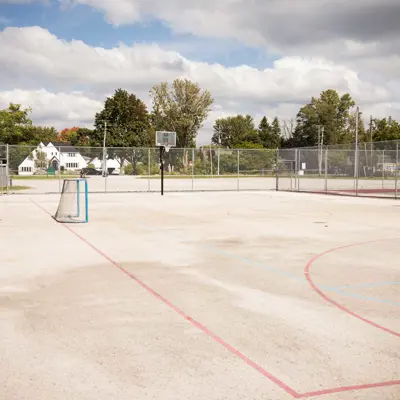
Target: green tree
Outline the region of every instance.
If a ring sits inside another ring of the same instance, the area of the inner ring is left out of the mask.
[[[273,149],[280,147],[282,139],[282,134],[280,125],[278,117],[275,117],[272,123],[271,141],[272,147],[270,148],[275,148]]]
[[[328,166],[327,164],[328,173],[334,175],[347,175],[351,176],[354,172],[354,168],[353,161],[350,156],[351,152],[344,150],[340,150],[330,149],[328,152],[329,156],[328,157]]]
[[[262,175],[270,172],[273,170],[273,166],[276,160],[276,150],[268,149],[261,148],[261,149],[254,148],[252,149],[243,147],[239,154],[239,166],[241,174],[252,175]]]
[[[240,142],[234,145],[233,148],[238,149],[263,149],[263,145],[259,143],[255,143],[247,141],[243,141],[245,142]]]
[[[173,131],[177,133],[177,147],[180,148],[196,147],[196,139],[198,131],[202,126],[210,111],[213,103],[213,99],[209,91],[202,91],[198,85],[187,79],[175,79],[171,86],[165,82],[155,85],[150,91],[150,95],[153,103],[152,120],[153,125],[156,130],[162,130]]]
[[[57,136],[57,131],[51,127],[42,127],[32,125],[32,120],[28,117],[32,110],[29,108],[24,108],[19,104],[10,103],[7,109],[0,110],[0,143],[8,144],[10,145],[8,158],[10,171],[16,174],[18,167],[25,158],[32,156],[32,152],[37,145],[41,142],[54,140]]]
[[[293,143],[297,146],[314,146],[318,144],[318,125],[324,126],[324,143],[329,145],[341,143],[346,139],[347,129],[349,124],[350,110],[355,104],[350,95],[346,94],[340,97],[337,91],[330,89],[322,92],[319,98],[312,98],[311,102],[300,109],[297,115],[297,125],[292,138]]]
[[[32,112],[30,108],[24,108],[19,104],[10,103],[7,109],[0,110],[0,143],[14,145],[22,143],[26,143],[26,132],[25,128],[32,126],[32,122],[28,115]]]
[[[215,120],[214,128],[214,133],[212,137],[212,143],[218,144],[220,138],[222,147],[231,148],[236,148],[242,143],[247,142],[257,144],[262,144],[259,133],[255,127],[253,118],[249,115],[244,116],[242,115],[238,115],[230,117]]]
[[[96,157],[102,159],[103,154],[102,145],[102,139],[98,133],[94,130],[86,128],[79,128],[70,133],[68,141],[72,146],[79,147],[79,152],[82,156],[87,157],[92,160]]]
[[[35,166],[38,168],[47,168],[47,156],[45,152],[41,151],[36,151],[35,160]]]
[[[95,129],[92,139],[99,143],[103,142],[102,141],[106,126],[107,131],[106,140],[106,146],[111,147],[138,147],[150,145],[150,138],[149,134],[150,128],[150,118],[145,104],[133,94],[128,93],[127,90],[117,89],[112,97],[107,97],[103,110],[95,115]]]
[[[10,103],[7,109],[0,110],[0,143],[15,145],[29,145],[36,146],[41,142],[57,140],[57,130],[53,127],[48,127],[36,126],[32,124],[32,120],[28,117],[32,110],[29,108],[24,108],[19,104]]]
[[[141,158],[142,154],[138,151],[132,153],[131,147],[147,147],[151,145],[151,131],[150,118],[145,104],[133,94],[128,93],[127,90],[117,89],[112,97],[107,97],[103,110],[95,115],[95,126],[96,128],[93,134],[86,131],[89,144],[94,143],[99,144],[103,142],[104,134],[106,128],[106,145],[109,158],[117,158],[120,164],[121,172],[123,171],[123,166],[126,159],[129,159],[136,163],[137,157]]]
[[[281,143],[280,147],[283,148],[288,148],[293,147],[294,143],[293,142],[293,135],[295,131],[296,127],[296,121],[293,119],[291,119],[287,121],[283,121],[283,131],[281,137]]]
[[[22,135],[24,139],[23,144],[28,144],[36,146],[41,142],[47,142],[56,141],[58,133],[54,127],[46,127],[31,125],[27,125],[22,128]]]
[[[272,147],[271,146],[270,142],[271,134],[271,126],[266,116],[264,116],[261,120],[258,129],[258,133],[263,146],[263,147],[268,148]]]
[[[342,138],[341,143],[355,143],[356,131],[356,121],[357,117],[356,116],[357,112],[353,112],[349,114],[349,115],[347,128]],[[359,112],[358,117],[358,142],[364,142],[369,140],[368,135],[365,130],[365,127],[361,112]]]
[[[390,117],[388,118],[378,119],[374,119],[373,124],[373,141],[385,141],[400,140],[400,123]]]
[[[69,140],[72,146],[83,146],[102,147],[102,139],[95,130],[86,128],[78,128],[74,133],[70,135]]]

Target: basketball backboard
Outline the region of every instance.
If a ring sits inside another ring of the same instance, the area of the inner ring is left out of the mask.
[[[162,131],[157,131],[156,134],[156,146],[159,147],[163,147],[167,149],[171,147],[176,147],[176,132]]]

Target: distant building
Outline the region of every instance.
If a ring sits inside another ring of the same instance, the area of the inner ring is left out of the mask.
[[[121,173],[121,160],[117,157],[113,158],[115,159],[111,159],[107,158],[106,162],[106,166],[108,173],[118,175]],[[103,170],[103,160],[97,157],[88,162],[88,165],[92,165],[96,170],[101,171]],[[122,168],[126,167],[130,163],[126,160],[124,160],[122,164]]]
[[[87,167],[88,163],[87,159],[81,155],[77,149],[69,143],[51,142],[41,142],[33,152],[27,157],[24,160],[18,167],[18,174],[26,176],[34,174],[41,170],[46,170],[49,168],[53,168],[57,171],[63,169],[69,171],[79,171],[83,168]]]

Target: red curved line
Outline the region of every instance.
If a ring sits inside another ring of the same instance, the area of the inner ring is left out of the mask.
[[[315,256],[310,260],[308,262],[304,270],[305,277],[312,288],[315,292],[325,300],[333,305],[339,309],[360,320],[372,326],[385,332],[395,336],[400,337],[400,333],[392,330],[374,322],[352,311],[338,303],[329,297],[324,293],[316,286],[311,278],[310,274],[310,270],[313,263],[324,256],[328,254],[342,249],[364,245],[374,243],[392,240],[399,240],[399,238],[394,238],[390,239],[385,239],[370,241],[360,242],[342,246],[330,249],[319,254]]]

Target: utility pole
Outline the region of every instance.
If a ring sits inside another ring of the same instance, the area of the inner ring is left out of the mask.
[[[356,194],[358,194],[358,146],[358,140],[359,120],[359,108],[358,106],[356,110],[355,121],[355,153],[354,172],[354,176],[356,188]]]
[[[322,173],[322,153],[324,137],[324,126],[320,125],[317,125],[318,131],[318,159],[319,175],[323,174]]]
[[[320,176],[322,173],[322,160],[323,152],[324,136],[324,126],[322,126],[321,129],[321,140],[320,157]]]
[[[320,148],[320,140],[321,130],[321,126],[319,125],[317,126],[318,130],[318,140],[317,144],[318,148],[318,162],[319,174],[321,174],[321,165]]]
[[[370,117],[369,131],[370,137],[370,155],[371,169],[373,166],[373,162],[372,158],[373,154],[373,133],[372,129],[373,119],[371,114]]]
[[[218,164],[217,168],[218,166],[218,170],[217,173],[219,177],[220,174],[220,155],[221,139],[220,134],[218,134]]]

